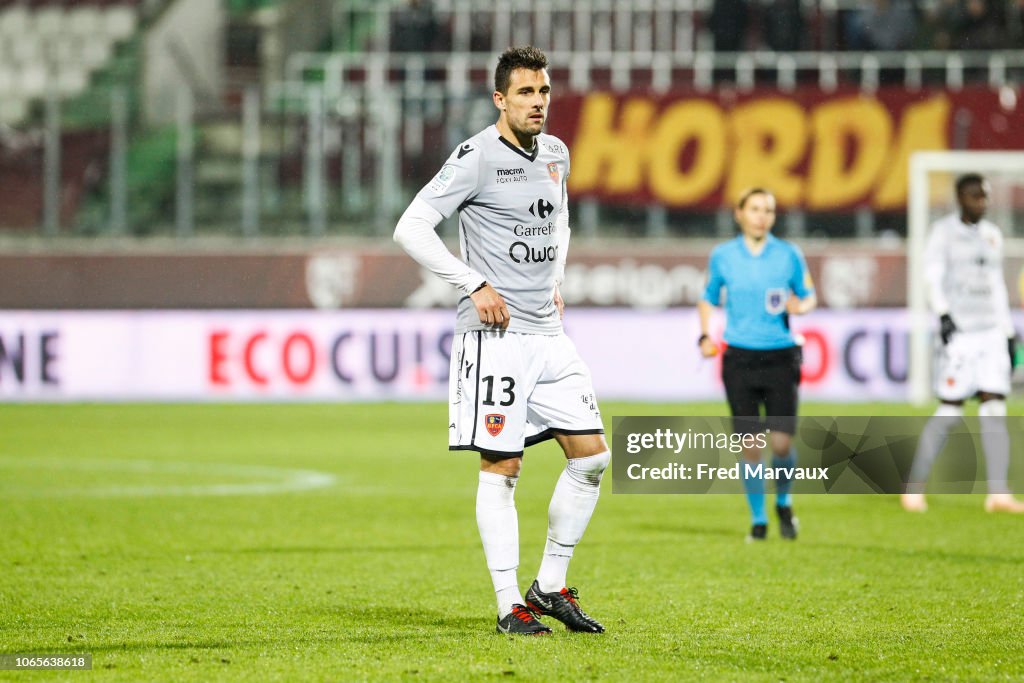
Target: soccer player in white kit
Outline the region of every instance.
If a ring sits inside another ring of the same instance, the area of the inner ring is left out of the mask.
[[[573,631],[600,633],[604,628],[580,609],[577,590],[566,586],[567,567],[597,503],[601,479],[610,459],[588,369],[562,329],[563,301],[559,295],[569,238],[566,179],[570,171],[568,149],[558,138],[542,133],[552,92],[545,54],[533,47],[511,48],[501,55],[495,73],[493,101],[499,112],[497,122],[458,146],[437,174],[416,196],[398,223],[393,237],[416,261],[463,292],[458,305],[450,374],[449,450],[474,450],[481,455],[475,514],[498,603],[497,632],[536,635],[551,633],[537,616],[553,616]],[[547,540],[538,576],[523,598],[518,585],[519,543],[514,494],[525,447],[554,437],[568,458],[550,503]],[[458,210],[462,261],[451,254],[435,232],[436,225]]]
[[[986,460],[988,492],[985,510],[1024,513],[1024,503],[1011,496],[1007,482],[1010,448],[1005,419],[1006,405],[1015,353],[1016,333],[1011,320],[1003,270],[1003,237],[999,228],[983,218],[988,206],[989,190],[987,181],[980,174],[966,174],[956,181],[956,192],[960,213],[947,215],[932,226],[925,252],[925,269],[930,305],[940,322],[940,342],[936,379],[936,393],[941,403],[922,431],[906,491],[901,498],[901,504],[907,511],[924,512],[927,508],[924,489],[934,460],[945,444],[949,431],[963,414],[963,403],[970,397],[978,397],[982,429],[981,438]]]

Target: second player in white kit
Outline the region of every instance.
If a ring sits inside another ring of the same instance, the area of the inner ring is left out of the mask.
[[[947,435],[963,415],[963,404],[968,398],[977,397],[982,424],[981,440],[985,453],[989,494],[985,506],[988,511],[1024,512],[1024,505],[1009,494],[1008,477],[1010,445],[1005,421],[1006,409],[1005,397],[1009,393],[1016,335],[1010,316],[1008,296],[1003,273],[1003,237],[999,228],[983,217],[988,207],[989,185],[981,175],[969,174],[957,179],[956,188],[959,212],[942,218],[932,226],[925,252],[925,273],[930,305],[940,322],[935,372],[935,390],[940,403],[934,415],[922,431],[907,489],[901,500],[904,509],[920,512],[926,510],[924,488],[934,460],[945,444]]]
[[[497,122],[458,146],[437,174],[419,193],[398,222],[394,237],[416,261],[463,292],[458,307],[450,374],[449,449],[477,451],[481,458],[476,504],[477,521],[498,604],[498,632],[531,635],[551,633],[536,617],[552,616],[574,631],[601,633],[604,627],[580,609],[576,589],[565,586],[568,563],[589,522],[610,457],[588,369],[561,328],[563,302],[557,290],[563,276],[570,234],[566,187],[570,170],[568,150],[558,138],[542,133],[551,92],[546,56],[534,47],[511,48],[498,59],[493,100],[500,114]],[[525,447],[554,437],[568,458],[550,503],[547,540],[538,576],[523,598],[518,586],[519,540],[514,495]],[[450,254],[435,232],[437,224],[458,211],[461,260]]]

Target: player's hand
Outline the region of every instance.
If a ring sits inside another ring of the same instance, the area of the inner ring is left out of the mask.
[[[803,312],[801,299],[795,295],[791,294],[786,303],[786,312],[791,315],[801,315]]]
[[[719,347],[708,335],[702,335],[699,344],[701,353],[704,358],[708,358],[716,356],[719,352]]]
[[[940,335],[943,345],[947,345],[951,339],[953,334],[957,331],[957,327],[953,321],[949,314],[943,314],[940,318]]]
[[[1012,371],[1016,366],[1016,359],[1017,341],[1016,337],[1008,337],[1008,349],[1010,361],[1010,367]]]
[[[481,322],[490,326],[506,330],[510,321],[510,315],[503,298],[489,283],[469,295],[476,309]]]
[[[564,316],[564,309],[565,305],[560,293],[558,286],[554,286],[553,301],[558,311],[559,317],[561,320]]]

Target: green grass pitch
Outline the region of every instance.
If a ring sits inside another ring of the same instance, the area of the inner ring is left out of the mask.
[[[926,516],[902,513],[894,496],[806,496],[795,500],[803,531],[797,543],[782,543],[772,527],[767,544],[745,545],[748,516],[740,496],[615,496],[608,476],[598,510],[570,568],[570,583],[579,587],[583,606],[609,628],[602,637],[556,631],[550,638],[513,639],[495,634],[493,597],[473,517],[477,462],[474,454],[446,452],[445,405],[4,405],[0,412],[0,653],[93,653],[93,672],[0,672],[4,680],[212,680],[493,679],[572,680],[1020,680],[1024,673],[1024,519],[985,514],[980,496],[934,496]],[[522,554],[520,582],[524,590],[534,577],[544,542],[547,505],[562,459],[553,443],[530,449],[517,492]],[[723,405],[604,404],[606,415],[722,414]],[[908,412],[900,406],[806,406],[806,412],[829,414]],[[309,489],[329,475],[334,484]]]

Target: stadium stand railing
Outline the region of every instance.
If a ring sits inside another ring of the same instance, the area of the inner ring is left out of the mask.
[[[852,88],[867,93],[888,85],[912,91],[933,86],[954,90],[979,81],[993,88],[1015,88],[1024,73],[1024,48],[1015,29],[1007,28],[1005,50],[940,50],[919,39],[910,50],[845,50],[855,44],[850,27],[866,5],[850,0],[802,0],[746,3],[753,14],[742,27],[739,50],[717,50],[712,0],[636,0],[632,2],[552,0],[422,0],[334,2],[330,20],[331,47],[324,49],[313,39],[289,41],[299,49],[252,50],[264,62],[250,69],[197,121],[200,135],[194,163],[196,223],[209,231],[252,234],[239,223],[247,202],[258,213],[259,234],[317,234],[325,221],[332,232],[385,232],[410,195],[430,177],[455,143],[491,114],[484,99],[497,53],[510,44],[534,43],[546,48],[560,92],[586,93],[594,89],[658,93],[680,88],[696,91],[816,88],[823,92]],[[134,219],[128,232],[160,232],[172,224],[174,130],[136,131],[129,159],[131,174],[153,181],[138,203],[148,204],[145,220]],[[684,234],[720,231],[729,224],[727,211],[672,213],[655,206],[638,208],[588,202],[573,207],[586,235],[617,224],[636,234],[665,234],[665,225],[685,218]],[[113,3],[106,1],[54,11],[52,3],[0,3],[0,32],[6,16],[13,27],[28,16],[36,29],[82,35],[83,27],[103,22],[113,8],[134,7],[136,36],[145,23],[137,2]],[[62,102],[65,122],[75,114],[86,125],[103,125],[109,117],[110,91],[96,85],[108,83],[138,82],[127,54],[133,39],[122,37],[122,48],[90,75],[91,86]],[[834,220],[835,233],[868,236],[889,225],[862,211]],[[227,9],[240,18],[293,7],[298,0],[226,0]],[[103,190],[76,220],[76,230],[104,233]],[[42,119],[44,96],[55,84],[48,71],[34,105],[9,104],[10,111],[29,121]],[[0,39],[0,88],[25,79],[2,55],[17,48]],[[802,26],[797,49],[779,51],[778,25],[785,20]],[[921,0],[919,22],[930,22],[942,3]],[[66,93],[74,93],[81,77],[64,74]],[[243,112],[243,102],[256,102],[258,111]],[[772,14],[785,6],[797,11]]]

